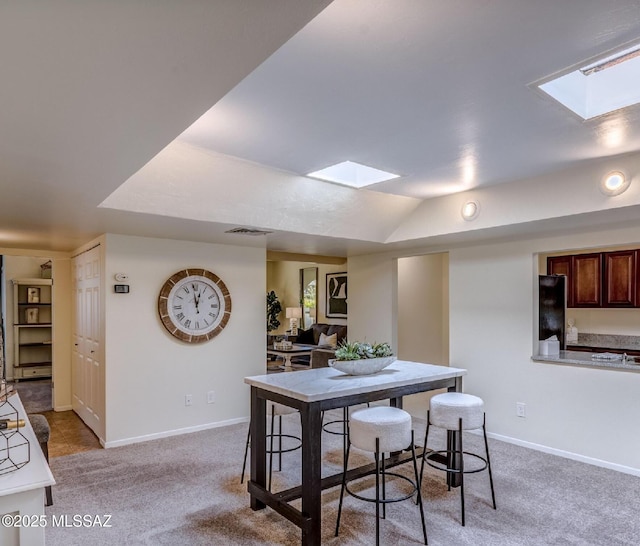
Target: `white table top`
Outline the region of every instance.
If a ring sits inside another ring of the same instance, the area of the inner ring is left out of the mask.
[[[55,481],[29,421],[18,394],[16,393],[7,398],[18,412],[20,419],[25,419],[25,426],[18,429],[29,442],[30,454],[30,461],[20,469],[0,475],[0,496],[4,496],[12,494],[44,487],[50,485],[54,485]]]
[[[369,375],[351,376],[329,367],[285,373],[246,377],[244,380],[247,384],[302,401],[310,402],[375,391],[382,389],[406,386],[427,381],[434,381],[459,377],[466,374],[466,370],[462,369],[415,362],[395,360],[390,366],[375,374]]]

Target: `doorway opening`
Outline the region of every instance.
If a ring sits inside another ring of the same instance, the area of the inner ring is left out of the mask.
[[[14,384],[28,413],[40,413],[53,410],[52,381],[53,322],[52,273],[52,260],[46,257],[36,256],[1,255],[0,260],[0,326],[1,366],[0,371],[2,378]]]

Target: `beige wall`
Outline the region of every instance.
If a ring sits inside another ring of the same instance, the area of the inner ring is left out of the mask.
[[[432,254],[398,259],[398,341],[397,354],[400,359],[448,366],[449,337],[448,302],[448,253]],[[406,398],[404,402],[405,409],[414,415],[425,417],[431,393],[421,393]]]
[[[105,256],[105,301],[106,443],[108,447],[245,420],[249,414],[249,388],[242,379],[246,376],[265,373],[265,311],[266,255],[263,249],[113,235],[109,234],[106,241]],[[199,344],[186,344],[171,336],[161,324],[157,310],[158,294],[164,282],[176,272],[188,267],[203,267],[217,274],[226,284],[232,299],[232,315],[225,329],[211,341]],[[130,294],[113,294],[113,274],[123,272],[129,275]],[[215,404],[207,404],[207,392],[211,390],[215,391]],[[193,395],[193,405],[188,407],[184,403],[186,393]]]
[[[448,365],[448,255],[441,253],[428,255],[398,259],[398,357],[402,359],[444,365]]]
[[[53,288],[53,337],[54,341],[53,350],[53,406],[56,411],[62,411],[71,409],[71,352],[72,313],[71,294],[72,290],[71,283],[71,260],[65,256],[52,259],[53,264],[52,275],[54,279]]]

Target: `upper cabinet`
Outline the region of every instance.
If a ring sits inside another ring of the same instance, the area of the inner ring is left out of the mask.
[[[598,307],[602,306],[602,256],[599,252],[598,254],[588,254],[572,256],[572,284],[570,287],[573,298],[573,307]]]
[[[567,307],[584,307],[588,308],[609,307],[640,307],[640,292],[637,288],[639,279],[638,263],[640,250],[625,250],[621,251],[551,257],[547,258],[547,274],[558,274],[567,276]]]
[[[604,300],[603,305],[606,307],[633,307],[637,305],[637,259],[638,251],[634,250],[621,251],[604,253]]]

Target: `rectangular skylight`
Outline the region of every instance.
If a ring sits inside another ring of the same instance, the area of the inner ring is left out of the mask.
[[[398,178],[400,175],[387,172],[354,162],[350,161],[345,161],[308,174],[307,176],[352,187],[359,188],[392,179]]]
[[[637,83],[640,79],[640,44],[611,55],[543,84],[539,88],[584,119],[590,119],[623,108],[640,103],[640,87]]]

